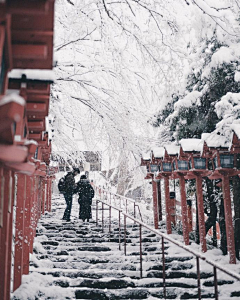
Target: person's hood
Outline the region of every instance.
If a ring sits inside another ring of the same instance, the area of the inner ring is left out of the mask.
[[[87,179],[80,179],[80,183],[86,184],[90,184],[90,181]]]

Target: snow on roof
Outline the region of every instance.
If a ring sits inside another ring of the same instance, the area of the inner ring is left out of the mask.
[[[233,131],[234,131],[238,138],[239,140],[240,138],[240,124],[232,124],[231,127]]]
[[[23,98],[18,94],[20,93],[14,92],[10,93],[9,93],[1,98],[0,101],[0,106],[4,105],[8,103],[13,102],[17,103],[23,106],[24,106],[26,102],[25,102],[24,98]]]
[[[165,148],[168,154],[171,155],[178,155],[180,150],[180,146],[174,145],[165,145]]]
[[[32,140],[27,140],[24,142],[24,146],[25,144],[26,146],[32,144],[36,144],[34,145],[38,146],[38,143],[34,140],[30,139]]]
[[[206,143],[208,147],[216,148],[218,147],[229,148],[230,146],[231,141],[231,137],[228,136],[228,137],[221,135],[220,135],[215,132],[211,132],[213,133],[204,133],[202,134],[202,138]]]
[[[191,138],[193,139],[183,139],[179,142],[183,150],[184,151],[189,152],[196,151],[201,152],[203,148],[203,143],[205,142],[201,139]]]
[[[143,160],[151,160],[151,153],[149,152],[145,153],[143,153],[142,156]]]
[[[155,158],[164,158],[165,152],[165,151],[164,147],[155,147],[152,149],[153,153],[153,154]]]
[[[24,75],[30,80],[36,80],[49,81],[54,82],[55,80],[55,76],[54,71],[50,70],[45,70],[37,69],[31,70],[33,69],[12,69],[8,74],[8,78],[21,79],[22,77],[22,75]]]

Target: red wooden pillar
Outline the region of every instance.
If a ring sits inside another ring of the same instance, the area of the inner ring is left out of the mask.
[[[42,195],[41,199],[41,203],[42,203],[41,207],[41,211],[44,216],[45,212],[45,178],[41,177],[41,197]]]
[[[52,181],[51,177],[48,177],[46,181],[47,185],[46,186],[46,210],[50,212],[51,210],[51,185]]]
[[[42,195],[41,186],[41,179],[38,175],[37,177],[37,200],[38,206],[37,210],[38,220],[40,219],[41,215],[41,199]]]
[[[31,177],[32,186],[31,184],[30,207],[30,228],[29,245],[29,252],[32,253],[33,253],[33,244],[36,231],[35,222],[35,205],[35,192],[36,194],[35,185],[35,178],[36,177],[32,176]]]
[[[187,206],[188,223],[189,232],[191,232],[193,229],[193,224],[192,209],[192,204],[190,205],[189,203]]]
[[[204,206],[203,201],[202,182],[202,177],[198,175],[196,175],[196,183],[197,199],[198,213],[199,231],[200,241],[202,253],[207,251],[206,240],[206,230],[205,225]]]
[[[157,192],[158,206],[158,210],[159,220],[162,221],[162,211],[161,196],[161,181],[158,181],[157,184]]]
[[[11,217],[9,212],[9,208],[11,207],[12,190],[10,191],[10,183],[11,171],[1,168],[1,209],[3,214],[2,217],[2,222],[1,235],[0,240],[1,238],[0,261],[0,300],[10,300],[10,286],[9,273],[11,270],[11,263],[9,266],[9,255],[11,252],[11,247],[10,247],[12,236],[10,222]]]
[[[26,175],[20,174],[18,174],[17,189],[17,198],[16,209],[15,242],[15,247],[14,268],[14,275],[13,290],[15,291],[21,284],[22,277],[23,271],[23,248],[24,226],[25,207],[26,193]]]
[[[7,297],[11,298],[8,295],[12,294],[11,293],[11,283],[12,259],[12,252],[13,232],[13,208],[15,192],[15,179],[14,174],[11,170],[9,173],[10,177],[9,178],[9,201],[8,205],[9,221],[9,234],[8,232],[9,237],[8,254],[8,266],[7,287]]]
[[[153,207],[154,221],[154,225],[155,229],[158,229],[158,207],[157,190],[157,183],[156,181],[152,179],[152,183],[153,199]]]
[[[181,199],[181,207],[182,219],[183,233],[184,243],[187,245],[189,245],[189,233],[188,222],[187,205],[186,197],[185,182],[184,176],[179,176],[180,189]]]
[[[32,178],[29,176],[27,176],[26,179],[26,200],[25,205],[24,228],[24,233],[23,252],[23,274],[28,274],[29,272],[29,262],[30,244],[30,237],[31,233],[30,228],[31,221],[30,223],[31,215],[31,196],[32,182]]]
[[[223,176],[222,178],[222,182],[224,201],[225,219],[227,238],[227,245],[230,258],[230,259],[229,263],[234,264],[236,264],[235,242],[234,239],[234,233],[232,217],[231,201],[230,192],[229,177],[227,176]]]
[[[171,197],[170,195],[171,206],[170,207],[171,221],[175,227],[176,224],[176,201],[175,197]]]
[[[49,211],[49,180],[48,176],[45,180],[46,184],[46,211]]]
[[[51,212],[51,208],[52,196],[52,177],[50,177],[49,180],[49,212]]]
[[[165,194],[165,203],[166,217],[166,221],[167,233],[170,234],[172,233],[171,222],[171,215],[170,204],[170,200],[169,183],[169,177],[165,176],[167,177],[164,177]]]

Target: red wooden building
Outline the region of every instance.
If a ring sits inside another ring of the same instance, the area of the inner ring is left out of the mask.
[[[19,287],[21,283],[22,274],[27,274],[29,270],[29,255],[33,250],[33,241],[38,220],[41,214],[51,209],[51,183],[52,179],[48,172],[51,144],[49,137],[47,119],[49,106],[50,88],[53,78],[51,71],[53,63],[53,34],[54,0],[27,0],[23,1],[11,0],[0,1],[0,292],[0,300],[10,299],[10,292]],[[13,231],[15,235],[13,240]]]

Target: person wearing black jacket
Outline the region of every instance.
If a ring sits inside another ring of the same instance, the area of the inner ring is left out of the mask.
[[[63,194],[66,202],[66,208],[62,219],[68,222],[70,221],[71,212],[72,206],[72,199],[74,192],[75,194],[76,185],[74,177],[81,172],[80,171],[78,168],[73,168],[73,171],[68,173],[65,177],[64,180],[64,190]]]
[[[79,182],[77,184],[77,192],[79,196],[79,197],[78,201],[80,205],[79,212],[79,219],[82,219],[84,223],[86,219],[89,223],[89,221],[92,217],[91,211],[92,199],[94,196],[94,190],[86,176],[87,175],[82,175]]]

